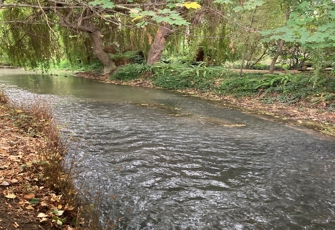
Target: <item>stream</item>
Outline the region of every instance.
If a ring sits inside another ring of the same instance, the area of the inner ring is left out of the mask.
[[[62,133],[68,140],[72,140],[66,160],[68,164],[74,163],[75,183],[78,189],[90,199],[99,198],[97,204],[101,209],[101,222],[109,226],[114,225],[116,229],[136,229],[157,230],[174,229],[178,230],[205,229],[335,229],[335,140],[302,128],[296,128],[226,107],[222,104],[163,90],[105,84],[88,79],[79,78],[63,74],[53,76],[30,73],[19,70],[10,70],[0,69],[0,88],[4,89],[11,99],[20,103],[29,103],[36,100],[46,101],[52,105],[56,118],[62,125]]]

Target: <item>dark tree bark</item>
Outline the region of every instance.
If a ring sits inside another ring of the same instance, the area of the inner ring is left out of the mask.
[[[104,71],[103,74],[106,75],[110,73],[115,69],[116,69],[116,65],[115,64],[110,57],[104,50],[103,42],[101,36],[101,34],[99,30],[93,31],[95,32],[90,33],[90,37],[92,38],[93,52],[96,58],[98,58],[101,63],[102,63],[104,67]]]
[[[172,34],[173,33],[172,28],[172,26],[166,23],[164,23],[164,24],[160,26],[157,32],[153,43],[150,48],[148,55],[147,63],[150,65],[151,65],[160,61],[161,56],[165,46],[166,38]]]

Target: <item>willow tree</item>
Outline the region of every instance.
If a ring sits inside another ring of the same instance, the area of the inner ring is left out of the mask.
[[[173,33],[169,33],[169,37],[167,38],[166,51],[172,53],[174,53],[180,56],[185,56],[185,61],[194,61],[205,62],[208,64],[221,64],[228,60],[233,60],[236,56],[233,49],[230,45],[231,42],[230,37],[231,29],[224,16],[227,12],[227,8],[222,4],[217,4],[212,0],[201,1],[196,10],[184,10],[181,14],[186,21],[189,22],[187,26],[179,27],[181,26],[172,26]]]
[[[122,39],[115,41],[111,41],[109,34],[125,34],[128,30],[123,28],[130,27],[137,31],[139,24],[142,26],[149,23],[153,23],[168,28],[163,25],[183,25],[188,23],[181,16],[179,11],[184,5],[178,5],[180,1],[175,1],[147,2],[144,0],[138,0],[126,2],[122,1],[96,0],[98,1],[80,0],[21,0],[19,4],[14,0],[6,0],[0,4],[3,21],[8,22],[3,25],[2,31],[6,34],[6,40],[1,44],[2,50],[8,54],[13,64],[36,67],[40,64],[49,65],[50,61],[58,58],[61,51],[60,47],[60,39],[59,35],[71,36],[73,38],[90,39],[93,55],[103,64],[104,68],[103,74],[107,74],[114,70],[116,66],[110,55],[106,50],[106,45],[115,42],[116,46],[124,45]],[[162,40],[163,37],[156,36],[152,44],[151,50],[161,49],[161,47],[156,47],[157,41]],[[65,37],[63,42],[65,48],[74,47],[66,43],[74,39],[69,39]],[[142,33],[147,34],[146,30],[142,28]],[[69,33],[59,28],[67,29]],[[20,55],[20,53],[26,53],[26,55]],[[70,52],[65,49],[66,54]]]
[[[1,41],[0,46],[1,53],[6,55],[6,59],[13,65],[33,68],[41,67],[44,69],[48,69],[51,62],[57,61],[61,55],[59,48],[58,41],[55,36],[52,35],[53,31],[49,24],[43,23],[44,19],[44,16],[42,12],[31,8],[17,8],[15,7],[4,10],[0,10],[0,15],[3,20],[8,22],[0,24]]]

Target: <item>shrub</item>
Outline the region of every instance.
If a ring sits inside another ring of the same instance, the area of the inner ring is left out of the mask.
[[[111,80],[121,80],[126,81],[133,80],[140,77],[141,75],[147,73],[145,72],[150,72],[150,67],[146,65],[142,64],[129,64],[122,66],[115,71],[110,77]]]
[[[224,71],[221,67],[207,67],[202,65],[190,66],[177,64],[171,65],[167,65],[161,64],[152,67],[153,77],[153,85],[168,89],[177,90],[189,88],[203,91],[208,90],[214,88],[216,78],[219,78],[223,75]]]

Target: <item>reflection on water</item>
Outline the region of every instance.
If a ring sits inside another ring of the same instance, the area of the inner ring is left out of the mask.
[[[0,84],[5,84],[13,98],[27,98],[31,96],[27,91],[34,91],[38,82],[42,96],[47,99],[51,98],[55,105],[55,112],[58,119],[66,122],[65,135],[70,135],[77,141],[70,150],[68,159],[76,158],[77,184],[85,184],[87,191],[93,195],[99,192],[103,194],[102,208],[103,206],[102,220],[116,221],[116,229],[335,229],[335,188],[334,183],[335,169],[334,165],[335,142],[291,128],[281,124],[268,121],[227,108],[221,108],[208,102],[164,91],[102,84],[85,79],[59,77],[6,75],[0,77]]]

